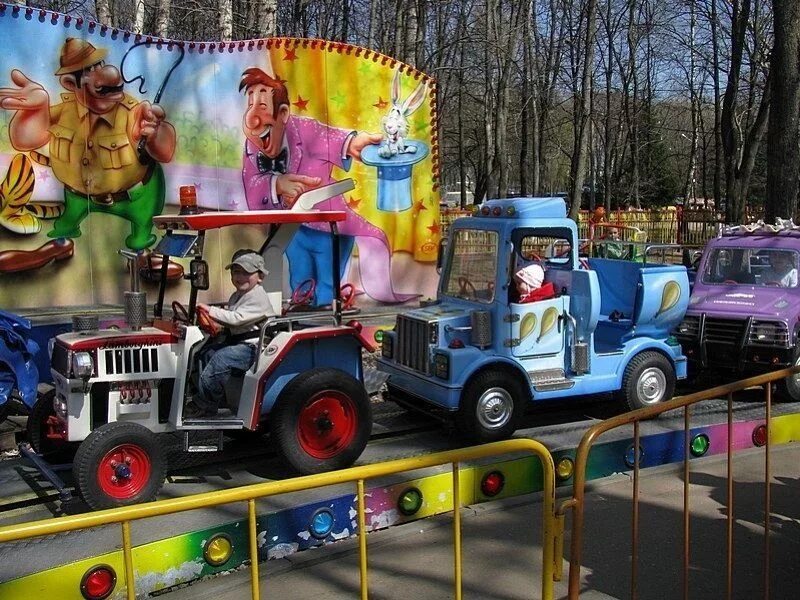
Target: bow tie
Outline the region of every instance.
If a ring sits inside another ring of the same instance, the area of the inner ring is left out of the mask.
[[[285,173],[287,169],[287,160],[288,156],[287,149],[283,148],[277,157],[271,158],[260,152],[257,155],[257,166],[260,173],[266,173],[270,172]]]

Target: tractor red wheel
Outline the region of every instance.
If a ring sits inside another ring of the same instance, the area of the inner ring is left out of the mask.
[[[360,455],[365,447],[371,432],[372,414],[369,398],[362,384],[344,371],[330,368],[318,368],[298,374],[282,391],[270,415],[272,435],[283,458],[296,470],[304,474],[318,473],[351,466]]]
[[[122,444],[109,451],[100,459],[96,474],[99,487],[108,496],[117,500],[124,500],[139,494],[147,484],[151,475],[152,467],[149,455],[140,446],[133,444]]]
[[[356,434],[358,418],[357,411],[354,400],[348,395],[334,390],[323,390],[307,400],[300,411],[298,422],[298,437],[301,448],[308,454],[317,459],[328,459],[335,456],[351,444]]]
[[[78,488],[85,502],[93,509],[103,509],[128,505],[154,500],[163,483],[166,473],[166,460],[155,434],[138,423],[112,422],[97,428],[81,443],[73,463],[73,474]]]

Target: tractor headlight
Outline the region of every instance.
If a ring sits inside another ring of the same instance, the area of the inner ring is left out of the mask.
[[[54,396],[53,402],[53,406],[55,414],[60,418],[65,420],[67,417],[67,403],[63,396],[59,395]]]
[[[72,371],[73,377],[79,378],[87,380],[93,375],[94,367],[91,354],[87,352],[75,352],[72,357]]]

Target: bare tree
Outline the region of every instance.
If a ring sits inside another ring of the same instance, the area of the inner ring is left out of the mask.
[[[767,151],[767,177],[765,217],[771,220],[778,216],[786,218],[793,217],[797,211],[798,183],[800,176],[800,149],[798,142],[800,135],[800,4],[795,0],[773,0],[774,20],[774,42],[771,59],[772,99],[769,119]]]

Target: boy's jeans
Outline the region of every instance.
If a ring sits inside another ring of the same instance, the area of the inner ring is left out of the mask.
[[[199,393],[194,403],[200,408],[207,411],[216,411],[224,397],[224,389],[233,369],[246,370],[252,365],[255,353],[255,347],[247,342],[223,347],[210,352],[211,356],[202,371],[199,378]]]

